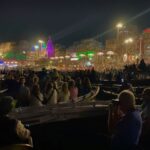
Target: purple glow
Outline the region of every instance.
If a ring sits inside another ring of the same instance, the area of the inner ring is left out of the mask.
[[[47,43],[47,48],[46,46],[47,54],[48,58],[56,56],[55,55],[55,50],[51,39],[50,37]]]

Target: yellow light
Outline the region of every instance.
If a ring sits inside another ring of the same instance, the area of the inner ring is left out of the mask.
[[[113,51],[109,51],[105,54],[110,55],[114,55],[114,52]]]
[[[45,42],[41,40],[37,41],[42,44],[43,43]]]
[[[128,42],[133,42],[133,39],[131,38],[127,39],[130,41]]]
[[[133,41],[133,39],[131,38],[129,38],[125,40],[126,45],[128,43],[132,43]]]
[[[105,54],[103,52],[99,52],[98,51],[97,55],[101,56]]]
[[[84,57],[85,55],[84,54],[80,54],[80,57]]]
[[[127,38],[125,41],[126,44],[130,42],[129,41]]]
[[[62,56],[58,57],[61,59],[64,59],[64,57]]]
[[[67,59],[71,57],[68,55],[65,56],[66,60]]]
[[[119,23],[115,26],[118,28],[122,28],[123,26],[123,24],[121,23]]]
[[[76,61],[80,59],[78,58],[72,58],[69,60],[74,61]]]

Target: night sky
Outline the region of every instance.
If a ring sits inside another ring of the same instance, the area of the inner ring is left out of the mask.
[[[56,43],[60,43],[66,45],[71,45],[74,41],[78,41],[82,39],[87,38],[93,37],[106,31],[114,27],[117,22],[121,20],[126,21],[147,9],[150,7],[150,0],[128,0],[124,1],[120,0],[0,0],[0,41],[8,41],[29,40],[33,40],[40,37],[42,38],[51,35]],[[148,13],[134,20],[130,23],[137,25],[141,31],[145,28],[150,26],[150,10]],[[102,41],[112,33],[110,33],[101,38]]]

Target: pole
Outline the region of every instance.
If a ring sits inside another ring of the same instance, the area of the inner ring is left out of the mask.
[[[117,31],[117,40],[119,43],[119,36],[120,28],[118,26]]]
[[[140,36],[140,51],[139,54],[141,60],[142,57],[142,38]]]

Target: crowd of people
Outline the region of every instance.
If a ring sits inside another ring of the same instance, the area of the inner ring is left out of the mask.
[[[131,81],[127,77],[133,78],[129,75],[132,75],[134,79],[136,71],[137,70],[133,71],[134,66],[126,66],[123,71],[117,71],[106,73],[99,73],[93,70],[95,69],[85,71],[65,72],[60,72],[56,70],[48,71],[44,69],[39,72],[35,72],[30,70],[26,70],[23,72],[18,70],[8,71],[3,72],[3,77],[0,84],[1,89],[7,89],[5,93],[1,93],[0,104],[0,125],[1,133],[0,138],[2,145],[17,143],[27,142],[32,143],[32,140],[30,132],[19,120],[13,119],[7,115],[14,107],[40,106],[47,105],[52,105],[62,103],[74,103],[80,95],[84,95],[88,93],[93,89],[91,84],[96,84],[108,77],[111,81],[113,76],[119,81],[123,74],[125,80]],[[142,103],[140,111],[136,107],[136,103],[134,94],[132,89],[122,89],[118,96],[118,100],[114,101],[109,105],[108,126],[109,131],[111,134],[110,141],[111,149],[120,150],[135,150],[139,149],[138,144],[142,143],[141,145],[146,148],[149,147],[150,125],[150,88],[143,89],[142,98]],[[145,72],[145,68],[143,71]],[[134,72],[134,74],[131,73]]]
[[[21,73],[18,71],[12,71],[5,73],[2,81],[1,79],[1,88],[6,89],[8,90],[3,94],[11,96],[17,101],[17,107],[33,106],[52,105],[60,103],[67,102],[65,103],[75,102],[79,96],[85,95],[92,91],[92,87],[91,82],[87,75],[82,78],[79,76],[72,76],[68,74],[60,73],[58,71],[54,70],[48,72],[44,70],[40,72],[27,71],[27,70],[23,72],[25,73]]]

